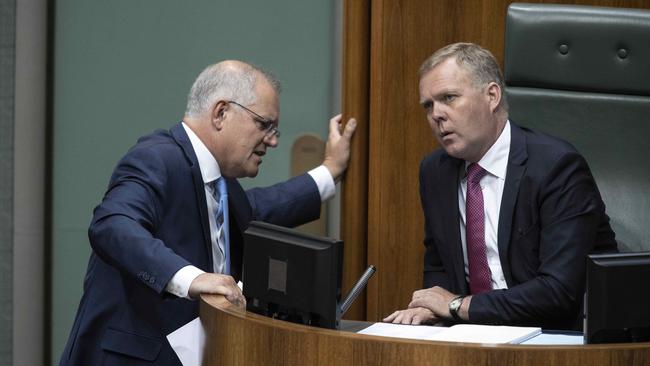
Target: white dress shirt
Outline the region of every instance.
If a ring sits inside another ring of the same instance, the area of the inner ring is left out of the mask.
[[[216,160],[196,134],[183,122],[182,124],[189,138],[198,161],[204,183],[205,194],[208,212],[212,213],[216,212],[218,204],[211,193],[211,182],[216,181],[221,175],[219,166]],[[189,298],[188,294],[191,283],[197,277],[205,272],[191,264],[180,269],[172,278],[166,287],[166,291],[180,297]],[[321,201],[325,201],[330,198],[335,194],[336,187],[332,176],[326,167],[322,165],[308,172],[315,182],[318,188],[321,197]],[[215,214],[209,214],[209,221],[212,245],[213,258],[217,258],[214,251],[223,250],[225,243],[221,243],[217,234],[217,228]],[[224,267],[224,263],[214,263],[214,267],[215,273],[221,273]]]
[[[499,216],[506,176],[511,137],[510,123],[507,121],[504,129],[496,141],[478,163],[487,173],[480,181],[484,201],[485,235],[487,262],[491,272],[492,289],[505,289],[507,286],[500,261],[498,245],[498,238]],[[467,167],[469,163],[465,161],[465,170],[458,188],[458,199],[460,215],[460,231],[464,258],[466,278],[469,282],[469,271],[467,254],[466,227],[466,203],[467,181]]]

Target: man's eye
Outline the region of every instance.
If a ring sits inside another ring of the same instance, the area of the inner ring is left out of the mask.
[[[445,102],[449,102],[453,101],[456,97],[455,95],[445,95],[443,98]]]
[[[431,101],[428,101],[422,104],[422,105],[424,109],[428,111],[432,108],[433,104]]]
[[[268,121],[258,120],[256,120],[258,123],[260,130],[261,130],[265,131],[269,129],[269,128],[272,123],[273,122]]]

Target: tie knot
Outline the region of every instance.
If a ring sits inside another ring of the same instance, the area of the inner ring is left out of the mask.
[[[222,177],[218,178],[216,182],[216,187],[219,197],[227,196],[227,189],[225,180],[222,175]]]
[[[468,166],[467,173],[467,177],[468,181],[475,183],[478,183],[483,176],[488,172],[480,166],[480,165],[476,163],[472,163]]]

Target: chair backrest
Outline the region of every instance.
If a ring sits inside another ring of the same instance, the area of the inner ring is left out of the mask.
[[[622,251],[650,250],[650,11],[601,7],[512,3],[508,9],[506,24],[504,70],[506,92],[510,105],[510,119],[516,123],[563,138],[572,143],[586,158],[598,183]]]

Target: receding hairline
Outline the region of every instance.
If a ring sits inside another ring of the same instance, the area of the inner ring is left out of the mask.
[[[469,71],[462,63],[457,56],[452,54],[453,55],[447,55],[443,58],[439,59],[435,64],[427,64],[427,67],[424,67],[424,63],[419,70],[419,78],[420,80],[436,69],[443,66],[446,63],[450,62],[454,62],[457,67],[461,70],[467,73]]]
[[[458,66],[464,69],[470,70],[474,68],[477,64],[472,65],[471,58],[477,56],[488,62],[493,62],[498,69],[498,62],[492,53],[487,49],[475,43],[463,42],[457,42],[440,48],[424,60],[419,69],[419,74],[420,78],[452,57]]]
[[[272,73],[260,67],[248,62],[236,60],[224,60],[205,67],[195,80],[189,92],[185,112],[186,116],[195,116],[205,113],[215,101],[216,99],[233,100],[246,104],[255,103],[257,96],[256,89],[260,87],[269,87],[278,97],[281,91],[280,83]]]
[[[419,77],[421,79],[428,74],[433,70],[449,60],[453,58],[458,66],[462,66],[459,61],[455,54],[449,54],[445,55],[439,59],[434,63],[430,62],[433,55],[428,57],[421,65],[418,71]]]
[[[219,66],[229,70],[229,71],[243,73],[251,73],[255,75],[256,84],[260,82],[260,78],[257,77],[261,76],[261,79],[269,83],[274,90],[279,94],[281,90],[279,81],[275,75],[271,72],[261,66],[243,61],[237,60],[225,60],[212,65],[215,66]]]

